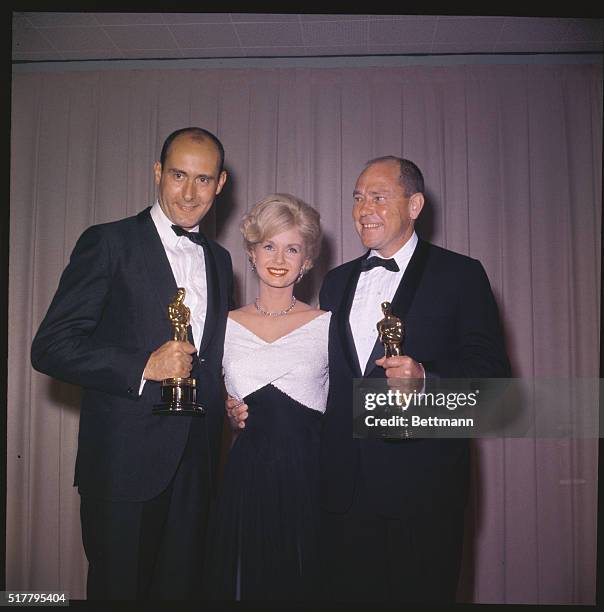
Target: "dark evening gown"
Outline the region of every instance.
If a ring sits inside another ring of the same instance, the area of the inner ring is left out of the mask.
[[[328,391],[328,365],[327,344],[330,313],[325,313],[270,344],[229,317],[227,325],[223,363],[226,388],[230,395],[244,400],[249,408],[249,415],[229,454],[209,526],[209,543],[205,574],[207,598],[222,600],[308,601],[318,597],[319,579],[318,540],[319,503],[318,465],[320,428]]]

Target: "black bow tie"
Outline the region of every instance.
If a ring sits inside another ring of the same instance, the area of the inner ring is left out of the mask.
[[[394,259],[385,259],[377,256],[373,256],[361,261],[361,271],[367,271],[372,269],[376,267],[383,267],[390,271],[395,272],[399,272],[399,267]]]
[[[177,225],[171,225],[172,229],[176,235],[181,236],[185,236],[194,243],[203,246],[207,246],[207,241],[204,235],[199,232],[190,232]]]

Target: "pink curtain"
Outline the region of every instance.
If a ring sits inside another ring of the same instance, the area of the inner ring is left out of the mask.
[[[362,252],[351,220],[352,188],[365,160],[391,153],[413,159],[425,173],[428,203],[417,232],[433,242],[482,260],[499,303],[515,377],[598,378],[599,348],[602,139],[602,65],[494,64],[379,68],[296,68],[115,70],[14,73],[12,86],[8,417],[7,586],[9,590],[68,590],[74,599],[83,599],[86,565],[80,539],[78,493],[71,487],[77,439],[79,390],[33,372],[29,360],[30,342],[47,308],[78,235],[88,226],[134,214],[154,201],[152,167],[166,134],[185,125],[199,125],[214,131],[225,144],[229,183],[205,222],[206,230],[233,253],[239,303],[255,298],[255,285],[241,245],[237,222],[255,201],[272,191],[292,192],[320,210],[326,236],[323,255],[303,289],[305,299],[316,300],[323,273]],[[474,443],[474,482],[459,600],[484,603],[590,604],[595,602],[597,439],[485,439]]]

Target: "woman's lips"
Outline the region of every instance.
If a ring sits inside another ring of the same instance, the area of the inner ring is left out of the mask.
[[[290,270],[283,268],[274,268],[270,267],[266,269],[271,275],[281,277],[281,276],[285,276],[288,272]]]

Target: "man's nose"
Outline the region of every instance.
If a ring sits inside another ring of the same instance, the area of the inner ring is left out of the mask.
[[[187,181],[184,186],[183,191],[183,198],[187,201],[191,201],[194,199],[195,193],[195,187],[193,181]]]

